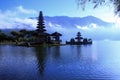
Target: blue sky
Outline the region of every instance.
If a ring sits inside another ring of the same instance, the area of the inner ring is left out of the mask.
[[[37,20],[33,19],[29,19],[29,17],[37,17],[39,15],[39,11],[43,11],[43,15],[46,16],[64,16],[77,17],[94,16],[108,22],[117,22],[117,25],[113,26],[114,27],[107,29],[109,28],[103,28],[105,27],[97,26],[96,23],[94,28],[94,25],[92,30],[88,25],[81,30],[87,32],[90,34],[90,32],[93,37],[95,32],[96,33],[100,32],[103,37],[104,34],[102,33],[106,33],[105,34],[110,32],[110,36],[111,38],[111,33],[118,36],[118,34],[120,31],[120,18],[116,17],[114,13],[114,7],[113,5],[105,6],[99,6],[98,8],[94,9],[92,4],[86,4],[86,7],[84,12],[80,7],[78,9],[77,5],[76,0],[0,0],[0,29],[9,29],[18,28],[22,29],[25,28],[24,25],[29,25],[29,29],[30,27],[35,29],[36,28]],[[66,32],[68,31],[68,35],[69,34],[74,31],[73,30],[69,30],[63,27],[61,28],[55,27],[55,31],[56,30],[63,32],[63,31]],[[83,26],[79,26],[82,28],[83,28]],[[57,25],[59,25],[58,23]],[[79,30],[78,28],[77,30]],[[93,26],[93,23],[92,24]]]
[[[37,11],[43,10],[41,11],[43,11],[45,15],[53,16],[58,15],[66,15],[67,12],[67,15],[74,15],[70,13],[73,13],[73,11],[77,10],[77,6],[76,5],[75,0],[70,0],[72,1],[68,0],[0,0],[0,9],[3,10],[3,11],[12,9],[19,6],[22,6],[27,9],[33,9]]]
[[[76,0],[0,0],[0,26],[1,24],[0,28],[2,27],[3,29],[3,26],[7,28],[10,28],[14,26],[14,22],[18,22],[26,24],[29,24],[35,26],[37,21],[28,19],[30,17],[37,17],[39,15],[39,11],[43,11],[43,15],[46,16],[64,16],[75,17],[79,17],[94,16],[103,20],[103,21],[110,22],[115,22],[119,23],[120,19],[119,18],[115,16],[114,12],[114,8],[113,5],[105,6],[99,6],[98,8],[94,9],[93,8],[93,4],[89,3],[90,4],[86,4],[84,12],[81,8],[81,7],[78,8]]]
[[[78,17],[82,17],[91,15],[99,18],[105,21],[112,22],[116,21],[115,20],[115,16],[113,10],[113,5],[112,7],[101,6],[99,8],[95,9],[93,9],[91,4],[87,4],[86,6],[86,10],[84,11],[82,11],[80,7],[79,10],[77,6],[76,0],[0,0],[0,11],[3,12],[10,10],[10,11],[14,10],[14,12],[16,8],[19,8],[22,7],[20,8],[30,11],[28,10],[32,11],[32,10],[37,13],[29,14],[30,15],[26,14],[22,14],[17,17],[27,17],[38,16],[38,12],[41,10],[42,10],[45,16],[63,16]]]

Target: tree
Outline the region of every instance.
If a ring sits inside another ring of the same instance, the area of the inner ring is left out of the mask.
[[[22,41],[25,41],[25,36],[27,35],[28,31],[25,29],[21,29],[19,32],[19,36],[21,37]]]
[[[27,33],[28,31],[26,29],[22,29],[19,31],[23,38]]]
[[[16,31],[12,31],[11,33],[16,41],[17,39],[18,41],[19,35],[20,34]]]
[[[75,44],[75,42],[74,38],[71,38],[70,40],[70,44]]]
[[[33,30],[29,31],[27,31],[26,38],[27,36],[27,41],[33,42],[37,40],[36,39],[37,33]]]
[[[24,38],[27,34],[28,31],[26,29],[22,29],[19,31],[20,37]]]
[[[87,2],[89,2],[93,3],[93,8],[96,8],[101,5],[109,4],[109,3],[113,4],[115,9],[115,13],[119,15],[120,17],[120,0],[77,0],[78,7],[79,6],[81,6],[83,10],[84,8],[85,10],[85,6]]]
[[[9,38],[8,37],[4,32],[3,34],[2,30],[0,30],[0,42],[11,39]]]

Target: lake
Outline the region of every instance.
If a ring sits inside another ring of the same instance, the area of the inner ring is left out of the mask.
[[[61,46],[41,47],[26,47],[7,45],[1,45],[0,48],[0,80],[120,80],[120,41],[96,41],[91,45],[71,45]]]

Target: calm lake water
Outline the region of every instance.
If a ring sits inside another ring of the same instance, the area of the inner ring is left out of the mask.
[[[62,46],[42,47],[25,47],[6,45],[1,45],[0,48],[0,80],[120,80],[120,42],[118,41],[99,41],[97,42],[93,42],[93,44],[91,45],[70,45]]]

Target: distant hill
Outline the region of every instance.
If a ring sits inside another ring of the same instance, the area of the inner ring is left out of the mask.
[[[46,27],[55,27],[70,28],[76,28],[76,26],[85,27],[89,27],[93,24],[97,25],[95,26],[110,27],[114,25],[114,23],[111,23],[103,21],[100,19],[92,16],[82,17],[83,18],[79,17],[74,17],[60,16],[48,17],[50,16],[44,16],[44,19]],[[30,23],[26,22],[14,22],[13,25],[14,26],[8,27],[10,25],[6,26],[0,26],[0,28],[4,29],[8,28],[6,29],[24,29],[22,28],[27,29],[34,29],[37,27],[35,26],[36,24],[35,22],[34,26],[29,22]],[[27,19],[34,20],[37,22],[37,19],[39,18],[35,17],[31,17]]]
[[[99,26],[109,27],[115,24],[113,23],[111,23],[103,21],[100,19],[92,16],[82,17],[83,18],[77,17],[73,17],[61,16],[57,16],[53,17],[45,16],[44,19],[46,22],[46,23],[50,23],[51,21],[52,24],[56,24],[66,27],[72,27],[70,28],[77,26],[75,25],[84,26],[82,27],[87,26],[91,24],[95,24]],[[50,26],[49,24],[48,26]]]
[[[107,39],[111,38],[113,39],[114,37],[111,37],[114,36],[114,34],[116,39],[118,39],[117,36],[118,36],[114,30],[112,29],[107,29],[112,27],[115,26],[115,23],[106,22],[98,18],[92,16],[82,17],[76,17],[60,16],[56,16],[52,17],[48,16],[44,16],[44,18],[46,29],[48,33],[53,33],[51,32],[57,31],[63,34],[64,41],[65,40],[67,40],[71,38],[71,37],[75,37],[77,32],[80,31],[84,37],[89,37],[95,40]],[[14,25],[10,28],[2,27],[3,31],[7,34],[11,34],[10,33],[14,28],[14,30],[25,29],[29,29],[31,30],[36,29],[37,17],[29,17],[31,18],[27,18],[36,22],[34,25],[34,26],[30,23],[26,22],[22,23],[23,22],[14,22]],[[112,36],[110,35],[112,34]],[[103,29],[100,29],[101,28]]]

